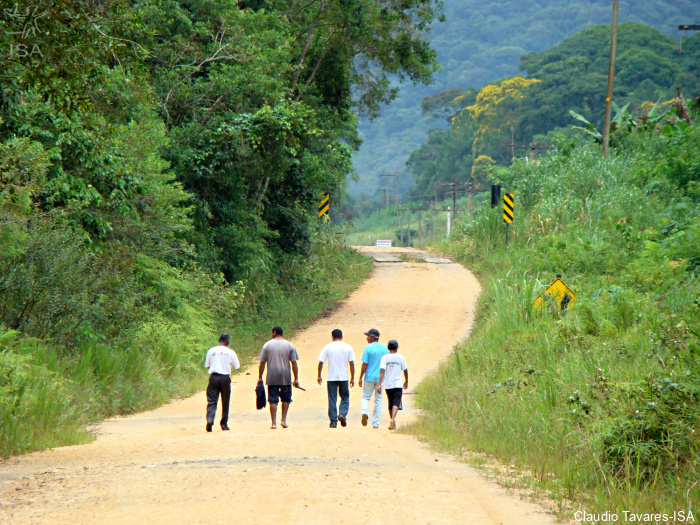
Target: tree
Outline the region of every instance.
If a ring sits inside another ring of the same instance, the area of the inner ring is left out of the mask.
[[[474,156],[480,156],[489,152],[490,156],[502,159],[506,156],[503,152],[501,135],[505,132],[510,132],[510,138],[511,152],[515,141],[515,125],[520,119],[517,102],[525,98],[527,88],[541,81],[534,79],[527,79],[521,76],[517,76],[493,85],[485,86],[479,93],[475,104],[462,111],[468,111],[478,126],[478,130],[473,146]]]

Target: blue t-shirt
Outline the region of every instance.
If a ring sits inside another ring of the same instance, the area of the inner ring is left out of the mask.
[[[382,356],[389,353],[387,346],[379,342],[375,341],[375,342],[368,344],[364,349],[362,357],[362,362],[367,364],[367,368],[364,377],[366,381],[378,381],[380,373],[380,364]]]

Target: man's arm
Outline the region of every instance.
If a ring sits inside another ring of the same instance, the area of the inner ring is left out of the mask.
[[[404,373],[405,383],[404,381],[403,389],[406,390],[408,389],[408,371],[407,369],[403,371]]]
[[[380,394],[381,394],[382,388],[382,384],[385,372],[385,370],[384,369],[380,369],[380,373],[378,385],[377,389],[377,393]]]
[[[363,376],[365,375],[367,368],[367,363],[363,362],[360,373],[359,377],[358,386],[361,387],[363,386]]]
[[[320,386],[322,383],[322,375],[323,362],[321,361],[319,361],[318,368],[318,374],[317,381]]]
[[[297,387],[299,387],[298,374],[298,366],[296,361],[294,361],[290,364],[292,365],[292,369],[294,376],[294,380],[293,384]]]
[[[350,378],[349,384],[350,388],[354,387],[354,380],[355,368],[354,361],[350,361],[349,363],[350,373],[351,377]]]
[[[262,383],[263,381],[262,377],[265,369],[265,364],[267,364],[263,361],[262,360],[259,366],[259,376],[258,383]]]

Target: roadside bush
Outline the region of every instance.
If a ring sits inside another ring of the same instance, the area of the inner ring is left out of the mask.
[[[698,124],[673,134],[674,149],[663,146],[670,138],[637,134],[623,145],[628,148],[603,158],[595,145],[569,150],[566,155],[551,154],[536,164],[516,163],[499,177],[515,192],[516,218],[507,249],[500,210],[483,210],[469,220],[444,247],[490,281],[481,298],[473,335],[419,392],[418,402],[427,414],[414,430],[452,449],[472,448],[496,455],[504,462],[524,466],[531,482],[594,512],[627,509],[654,512],[685,508],[700,496],[700,442],[697,436],[700,415],[700,282],[698,275],[700,216],[692,191],[694,156]],[[562,314],[557,308],[532,310],[532,299],[544,290],[558,272],[577,295],[576,305]],[[532,192],[518,209],[518,191]]]

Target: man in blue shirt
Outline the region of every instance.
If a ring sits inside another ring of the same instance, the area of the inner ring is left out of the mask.
[[[389,353],[387,346],[379,342],[380,333],[377,329],[373,328],[364,333],[367,337],[368,344],[364,349],[362,357],[362,363],[358,384],[363,390],[361,403],[362,415],[362,425],[366,427],[368,419],[368,410],[370,399],[374,394],[374,404],[372,416],[372,422],[373,428],[378,428],[379,424],[381,409],[381,394],[376,393],[379,385],[380,365],[382,356]]]

